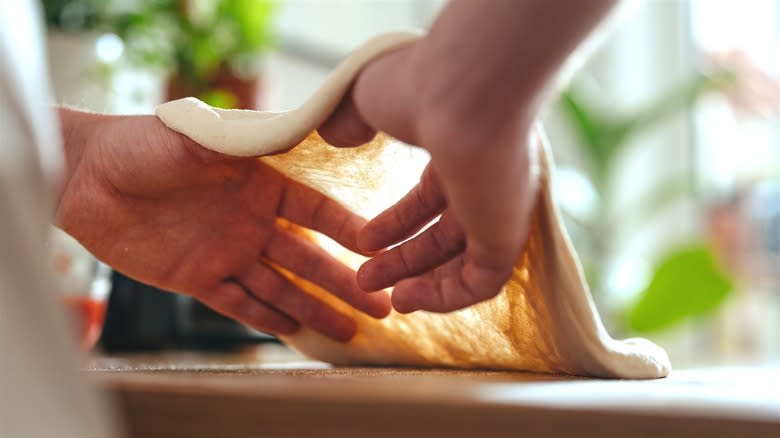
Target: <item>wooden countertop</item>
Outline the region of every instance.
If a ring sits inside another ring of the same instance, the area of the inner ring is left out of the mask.
[[[333,368],[321,362],[306,361],[282,347],[265,347],[236,354],[167,354],[97,357],[85,366],[86,372],[115,397],[131,436],[202,437],[258,436],[271,437],[328,436],[349,437],[397,437],[611,436],[682,437],[755,436],[780,437],[780,367],[699,369],[675,371],[666,379],[650,381],[600,380],[511,372],[382,368]]]

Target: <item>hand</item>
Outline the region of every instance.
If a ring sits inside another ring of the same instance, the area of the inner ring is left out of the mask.
[[[526,242],[531,209],[536,199],[538,178],[536,142],[529,142],[530,120],[511,113],[486,119],[484,114],[470,116],[455,123],[451,133],[428,135],[415,130],[408,119],[431,120],[430,112],[421,109],[416,96],[391,91],[412,78],[404,76],[404,59],[414,59],[416,47],[409,47],[386,55],[367,66],[357,80],[351,93],[318,131],[326,140],[337,146],[354,146],[370,140],[378,129],[409,143],[421,145],[431,153],[431,160],[420,181],[404,198],[368,223],[359,236],[358,245],[365,253],[377,252],[393,245],[400,244],[373,257],[360,268],[357,281],[366,290],[375,291],[394,286],[392,297],[393,308],[402,313],[423,310],[442,312],[457,310],[494,297],[509,278]],[[435,218],[434,223],[423,232],[407,241]],[[488,103],[482,103],[486,113],[491,114]]]
[[[536,142],[528,139],[532,124],[560,68],[569,55],[612,8],[615,0],[581,0],[550,3],[545,0],[495,0],[487,3],[464,0],[452,0],[436,20],[427,36],[419,41],[373,60],[362,70],[345,100],[318,132],[333,145],[354,146],[371,138],[378,129],[404,142],[425,148],[431,155],[431,162],[419,185],[402,200],[369,223],[359,237],[359,246],[365,251],[373,251],[402,242],[441,213],[439,220],[422,234],[366,262],[358,272],[360,285],[370,291],[394,285],[392,304],[400,313],[421,309],[440,312],[456,310],[495,296],[509,277],[526,241],[531,210],[535,201],[538,182]]]
[[[467,179],[473,186],[461,190],[471,191],[477,198],[452,197],[449,203],[442,186],[447,183],[439,177],[433,165],[441,162],[431,162],[424,172],[419,183],[397,203],[368,223],[359,238],[359,246],[364,250],[377,250],[401,242],[405,242],[374,257],[362,266],[358,275],[360,285],[367,290],[377,291],[395,285],[392,297],[393,305],[401,313],[419,310],[442,312],[457,310],[494,297],[509,278],[526,241],[530,212],[536,193],[536,177],[526,161],[519,163],[512,178],[518,180],[509,188],[512,198],[501,200],[502,190],[493,190],[490,184],[506,184],[504,175],[478,181]],[[453,201],[461,201],[463,215],[458,215]],[[498,206],[492,208],[483,204],[491,198]],[[434,219],[438,219],[420,234],[414,235]],[[467,221],[471,226],[465,229],[458,220]],[[479,199],[479,190],[486,194]]]
[[[302,291],[269,266],[271,262],[323,287],[356,308],[375,317],[384,317],[391,307],[387,296],[366,294],[356,284],[355,273],[311,242],[277,224],[279,218],[323,233],[349,249],[356,250],[356,236],[365,221],[323,195],[284,176],[258,160],[229,157],[208,150],[166,127],[154,116],[108,116],[62,111],[66,138],[67,172],[65,185],[57,211],[58,224],[102,260],[125,274],[155,286],[190,295],[216,310],[254,328],[274,334],[291,334],[301,325],[308,326],[333,339],[347,342],[355,333],[355,322]]]
[[[438,148],[436,142],[426,143],[433,157],[422,175],[420,181],[404,198],[368,223],[359,237],[358,245],[365,252],[375,252],[396,244],[401,244],[376,255],[361,267],[358,274],[359,284],[366,290],[375,291],[394,286],[392,300],[394,308],[401,313],[423,310],[445,312],[460,309],[495,296],[509,278],[527,239],[528,223],[538,184],[535,143],[528,143],[527,132],[519,122],[513,136],[503,137],[492,135],[484,138],[498,140],[496,145],[463,142],[458,139],[443,143],[447,148]],[[373,136],[375,128],[409,139],[402,129],[393,131],[382,126],[403,126],[390,119],[387,124],[367,125],[357,113],[355,104],[345,103],[319,131],[332,144],[350,146],[364,142]],[[367,69],[362,78],[371,78],[374,67],[381,68],[381,62]],[[434,219],[434,223],[423,232],[408,240]],[[363,84],[359,79],[356,85],[357,93]]]

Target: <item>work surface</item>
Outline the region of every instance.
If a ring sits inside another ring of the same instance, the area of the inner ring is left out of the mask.
[[[281,349],[265,349],[226,355],[182,354],[109,357],[97,357],[85,366],[88,374],[114,395],[132,436],[184,436],[188,437],[245,436],[431,437],[502,436],[636,436],[659,437],[692,436],[780,436],[780,368],[729,368],[674,371],[669,378],[651,381],[610,381],[510,372],[381,368],[332,368],[320,362],[303,361]]]

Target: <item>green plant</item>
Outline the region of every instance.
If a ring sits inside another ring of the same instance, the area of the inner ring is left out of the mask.
[[[636,304],[628,311],[628,325],[636,331],[647,332],[658,330],[671,326],[691,316],[706,313],[718,307],[733,288],[732,280],[721,268],[714,258],[711,250],[706,246],[692,245],[673,252],[661,261],[651,281]]]
[[[733,71],[721,69],[709,74],[699,74],[669,91],[634,114],[624,115],[606,114],[589,105],[575,86],[562,93],[558,105],[574,132],[587,163],[587,172],[601,201],[592,217],[575,224],[583,230],[580,234],[580,248],[584,253],[584,267],[593,291],[598,295],[604,288],[604,274],[610,249],[610,240],[616,221],[642,221],[660,212],[677,200],[692,194],[690,175],[672,176],[638,198],[637,202],[625,211],[615,214],[606,202],[617,157],[627,149],[638,135],[655,128],[669,117],[689,108],[703,95],[710,92],[720,92],[730,88],[737,82]],[[702,244],[693,243],[680,246],[659,262],[648,287],[640,294],[640,298],[627,312],[626,322],[631,329],[640,332],[657,330],[712,309],[725,298],[731,287],[729,277],[715,262],[710,250]]]
[[[273,46],[271,25],[279,2],[272,0],[216,0],[212,1],[178,0],[147,0],[138,2],[137,6],[116,15],[113,24],[116,32],[125,41],[128,58],[133,64],[166,70],[173,76],[185,82],[187,87],[204,96],[226,97],[221,91],[211,88],[210,83],[221,70],[228,69],[238,77],[248,77],[258,72],[261,55]]]

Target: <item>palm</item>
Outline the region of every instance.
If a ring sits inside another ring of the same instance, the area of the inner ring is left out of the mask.
[[[429,164],[418,185],[400,201],[367,224],[361,236],[361,245],[370,250],[391,246],[399,242],[404,242],[370,259],[361,267],[359,275],[362,286],[369,291],[395,286],[392,297],[394,309],[404,313],[420,309],[438,312],[446,312],[459,309],[490,298],[496,294],[508,277],[517,256],[511,255],[504,257],[499,248],[485,249],[483,243],[466,234],[447,202],[438,177]],[[417,234],[424,226],[438,216],[437,220],[424,231]]]
[[[383,316],[390,309],[386,296],[364,294],[356,284],[353,272],[304,239],[277,225],[278,217],[323,232],[348,248],[355,249],[355,237],[363,221],[324,196],[285,177],[258,160],[229,158],[202,148],[185,138],[168,130],[154,117],[117,117],[109,120],[103,130],[87,148],[60,205],[60,217],[73,218],[63,225],[97,256],[120,271],[147,283],[194,296],[217,310],[262,330],[280,333],[293,332],[299,323],[316,329],[336,339],[347,340],[354,331],[354,323],[321,302],[311,298],[269,267],[266,261],[275,263],[330,290],[352,305],[374,316]]]
[[[378,253],[362,266],[358,275],[361,285],[368,291],[394,286],[392,297],[394,309],[404,313],[420,310],[446,313],[495,297],[508,279],[525,243],[538,183],[536,141],[529,143],[527,138],[534,109],[527,95],[521,98],[508,93],[497,93],[496,80],[484,82],[485,87],[470,95],[458,94],[463,76],[450,83],[442,82],[441,78],[453,78],[448,69],[449,53],[440,64],[415,64],[427,56],[423,42],[393,51],[378,58],[363,68],[350,93],[318,131],[331,145],[352,146],[369,140],[378,129],[406,143],[423,147],[431,154],[431,164],[419,184],[401,200],[367,224],[360,236],[361,249]],[[438,215],[440,220],[423,232],[415,234]],[[484,72],[469,79],[485,79]],[[425,87],[432,87],[432,94],[424,94]]]

